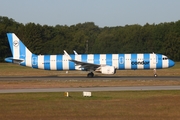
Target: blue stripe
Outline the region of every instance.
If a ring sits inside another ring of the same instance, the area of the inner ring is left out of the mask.
[[[81,58],[82,62],[87,62],[87,54],[83,54],[82,56],[81,54]]]
[[[69,62],[69,70],[75,70],[75,63],[70,61]],[[75,59],[75,55],[70,55],[70,57],[74,60]]]
[[[26,50],[24,45],[20,40],[19,42],[19,46],[20,50],[19,48],[20,52],[19,50],[20,56],[21,57],[19,58],[24,59],[24,60],[25,61],[20,64],[24,66],[26,65],[25,60],[26,54]]]
[[[32,55],[32,68],[38,68],[38,59],[37,55],[33,54]]]
[[[58,71],[59,70],[63,70],[62,59],[62,55],[57,55],[56,60],[57,62],[56,66]]]
[[[44,69],[46,70],[50,70],[50,55],[44,55]]]
[[[137,54],[131,54],[131,69],[137,69]]]
[[[144,64],[144,69],[150,69],[150,59],[150,54],[144,54],[144,61],[148,61],[149,63],[149,64]]]
[[[12,56],[13,54],[13,44],[12,33],[7,33],[9,43],[11,50]]]
[[[100,64],[100,54],[94,54],[94,64]]]
[[[156,63],[156,69],[161,69],[162,67],[162,55],[160,54],[156,54],[156,57],[159,57],[157,58],[156,59],[158,63]]]
[[[108,65],[112,66],[112,54],[106,54],[106,65]]]
[[[125,55],[123,54],[119,54],[119,69],[123,69],[121,70],[125,69]]]

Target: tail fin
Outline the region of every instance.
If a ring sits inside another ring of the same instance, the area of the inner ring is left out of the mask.
[[[12,56],[13,54],[13,59],[18,60],[23,60],[27,57],[25,56],[31,56],[32,54],[28,49],[21,41],[14,33],[7,33],[8,40],[10,45]]]

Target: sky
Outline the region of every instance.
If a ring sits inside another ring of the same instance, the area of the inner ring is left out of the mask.
[[[69,26],[79,24],[77,23],[94,22],[98,27],[103,27],[108,26],[106,27],[123,26],[127,25],[138,24],[143,25],[147,23],[152,24],[157,24],[167,22],[174,22],[180,20],[180,0],[0,0],[0,16],[5,16],[13,19],[17,22],[21,23],[26,24],[30,22],[43,25],[55,26],[56,25],[65,25]]]

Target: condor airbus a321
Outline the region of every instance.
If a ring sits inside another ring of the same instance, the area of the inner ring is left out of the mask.
[[[89,71],[89,72],[86,77],[94,77],[94,73],[92,72],[99,72],[103,74],[115,74],[117,69],[118,70],[127,70],[132,69],[130,70],[145,69],[153,69],[154,71],[154,76],[157,77],[156,70],[156,69],[160,69],[167,68],[174,66],[175,62],[170,59],[164,55],[160,54],[151,53],[133,54],[79,54],[75,52],[74,53],[76,54],[73,54],[69,55],[64,49],[64,55],[38,55],[31,53],[28,49],[14,33],[7,33],[8,39],[13,57],[4,58],[6,62],[15,63],[19,64],[23,66],[26,66],[38,69],[51,70],[76,70]]]

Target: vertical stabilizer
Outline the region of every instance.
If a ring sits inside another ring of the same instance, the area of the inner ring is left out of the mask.
[[[24,59],[28,56],[31,56],[32,54],[28,49],[21,41],[14,33],[7,33],[7,35],[10,46],[13,57],[13,59]]]

